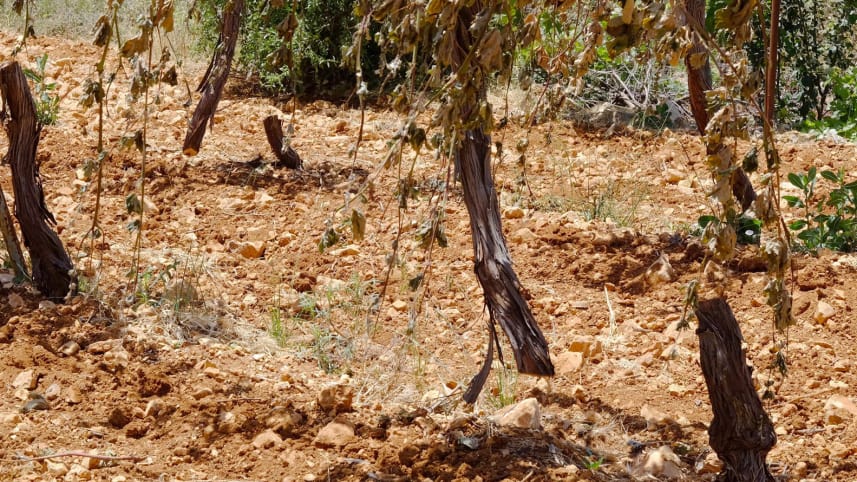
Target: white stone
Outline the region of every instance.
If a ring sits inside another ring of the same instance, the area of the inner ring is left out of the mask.
[[[504,408],[499,411],[489,419],[498,425],[527,429],[540,429],[541,425],[540,420],[541,416],[539,402],[534,398],[528,398],[516,404]]]
[[[831,318],[835,315],[836,311],[834,307],[827,303],[823,301],[819,301],[813,318],[816,322],[820,324],[824,324]]]
[[[12,382],[12,387],[16,389],[23,388],[28,390],[32,390],[36,388],[38,380],[33,370],[31,369],[20,372]]]
[[[347,245],[341,248],[330,251],[332,255],[338,257],[347,257],[354,256],[360,254],[360,250],[358,246],[353,244],[351,245]]]

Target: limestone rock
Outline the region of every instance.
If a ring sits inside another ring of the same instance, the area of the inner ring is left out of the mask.
[[[641,409],[641,416],[646,420],[647,430],[651,430],[661,426],[666,425],[673,421],[673,419],[664,413],[646,404],[644,404]]]
[[[517,230],[512,233],[509,238],[512,243],[519,244],[528,243],[537,240],[538,236],[530,229],[525,227]]]
[[[827,321],[835,315],[836,311],[834,307],[827,303],[823,301],[819,301],[813,318],[817,323],[822,324],[826,324]]]
[[[534,398],[528,398],[516,404],[503,408],[494,415],[488,418],[493,422],[501,426],[506,426],[527,429],[540,429],[541,425],[540,420],[541,416],[539,402]]]
[[[92,475],[89,469],[79,464],[72,464],[69,470],[66,474],[64,480],[73,481],[79,481],[90,480],[92,479]],[[87,458],[88,461],[92,459]]]
[[[644,473],[658,478],[673,479],[682,478],[681,461],[669,446],[662,446],[648,453],[642,467]]]
[[[46,464],[47,473],[55,477],[61,477],[68,473],[69,469],[67,465],[63,463],[59,462],[55,462],[47,459]]]
[[[330,252],[333,256],[338,257],[347,257],[354,256],[360,254],[360,250],[358,246],[353,244],[351,245],[347,245],[341,248],[333,250]]]
[[[66,391],[65,397],[65,401],[70,404],[74,405],[75,404],[81,403],[82,399],[82,395],[79,388],[75,386],[70,386]]]
[[[264,449],[273,447],[277,446],[282,443],[282,438],[278,434],[271,430],[266,430],[255,437],[252,443],[253,446],[258,449]]]
[[[677,184],[686,178],[686,175],[678,169],[669,168],[664,173],[664,178],[667,183],[672,184]]]
[[[353,410],[352,404],[354,395],[353,390],[350,386],[342,383],[337,383],[323,388],[319,393],[317,401],[319,407],[326,412],[333,414],[348,412]]]
[[[44,397],[48,400],[54,400],[60,396],[61,390],[61,386],[57,383],[53,383],[45,390]]]
[[[645,278],[649,286],[656,286],[661,284],[670,282],[676,279],[677,275],[674,269],[671,265],[668,258],[664,252],[659,257],[647,270],[645,274]]]
[[[584,361],[583,353],[579,352],[568,351],[561,354],[557,357],[554,364],[557,375],[567,375],[575,373],[582,368]]]
[[[76,354],[80,351],[80,345],[76,342],[72,340],[69,340],[62,345],[59,350],[63,355],[68,356],[72,356]]]
[[[720,472],[723,465],[716,453],[710,452],[704,459],[697,461],[695,468],[696,474],[716,474]]]
[[[832,395],[826,402],[824,408],[824,422],[828,425],[837,425],[843,423],[847,420],[852,418],[857,417],[857,406],[850,398],[840,395]]]
[[[23,420],[21,415],[17,412],[9,412],[7,413],[0,414],[0,424],[4,425],[13,426],[19,423]]]
[[[353,428],[349,425],[341,422],[333,421],[321,429],[314,440],[314,445],[321,447],[340,447],[352,442],[355,438],[355,433]]]
[[[237,247],[237,252],[246,259],[256,259],[260,258],[264,255],[267,245],[266,241],[247,241],[239,244]]]
[[[584,358],[590,357],[601,353],[603,349],[601,342],[588,336],[579,336],[574,338],[569,347],[569,351],[581,353]]]
[[[111,411],[107,421],[114,427],[117,428],[124,428],[131,420],[131,418],[127,411],[120,407],[116,407]]]
[[[8,303],[11,308],[14,309],[24,306],[25,303],[22,297],[16,293],[10,293],[8,296]]]
[[[32,390],[36,388],[38,381],[37,377],[32,369],[21,371],[12,382],[12,387],[16,389],[24,388],[28,390]]]

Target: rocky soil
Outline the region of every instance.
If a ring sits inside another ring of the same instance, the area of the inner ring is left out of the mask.
[[[0,480],[617,480],[713,480],[720,467],[706,440],[711,407],[698,363],[698,342],[693,330],[678,331],[686,283],[699,276],[703,250],[692,234],[694,221],[708,210],[702,142],[691,133],[627,130],[608,138],[559,122],[535,126],[529,133],[513,124],[493,135],[507,147],[529,137],[526,171],[517,166],[513,149],[506,148],[496,169],[505,229],[516,268],[551,349],[558,375],[551,380],[519,376],[498,362],[482,396],[473,407],[461,402],[463,388],[478,370],[487,347],[486,316],[472,266],[468,218],[457,186],[447,186],[448,168],[430,152],[404,151],[402,168],[380,169],[400,120],[387,111],[367,111],[363,141],[355,160],[349,154],[360,129],[360,113],[320,101],[298,106],[293,144],[306,166],[299,173],[272,166],[261,120],[273,112],[288,120],[289,108],[281,102],[229,92],[198,157],[184,158],[180,146],[189,112],[185,87],[161,86],[150,116],[145,175],[138,152],[120,148],[119,141],[142,127],[142,106],[126,102],[127,80],[122,71],[110,93],[106,132],[111,152],[104,166],[99,219],[94,221],[96,183],[86,161],[95,158],[96,114],[77,105],[85,78],[93,77],[97,52],[89,45],[54,39],[35,39],[24,57],[50,54],[49,72],[63,97],[58,125],[45,127],[38,155],[48,205],[81,277],[80,294],[61,305],[44,300],[26,284],[15,285],[10,271],[0,272]],[[793,284],[798,325],[789,330],[789,375],[766,404],[779,439],[767,460],[780,480],[848,481],[857,479],[857,410],[855,406],[857,329],[852,323],[857,296],[857,255],[823,252],[818,256],[796,255]],[[770,349],[776,337],[762,290],[767,280],[755,246],[744,246],[728,273],[728,299],[742,327],[759,390],[772,375]],[[856,147],[787,133],[779,136],[785,172],[840,167],[857,179]],[[139,285],[128,281],[135,250],[125,201],[143,179],[146,189]],[[442,214],[448,247],[420,248],[419,232],[435,209]],[[355,207],[366,216],[365,240],[354,240],[348,222]],[[317,245],[327,227],[336,229],[341,238],[322,253]],[[413,168],[406,209],[394,192]],[[11,199],[8,167],[3,167],[2,188]],[[0,51],[11,52],[13,37],[4,34]],[[203,73],[191,68],[190,85]]]

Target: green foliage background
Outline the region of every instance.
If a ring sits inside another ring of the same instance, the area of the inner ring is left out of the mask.
[[[294,3],[265,0],[246,0],[237,57],[237,70],[257,82],[260,87],[271,94],[290,90],[292,81],[299,93],[316,96],[343,97],[354,87],[354,74],[342,64],[345,51],[351,44],[358,20],[354,13],[353,0],[308,0]],[[200,47],[203,51],[210,52],[217,42],[221,12],[229,0],[205,0],[198,2]],[[281,34],[293,9],[298,21],[291,46],[284,44]],[[290,48],[292,57],[293,72],[283,57],[281,50]]]

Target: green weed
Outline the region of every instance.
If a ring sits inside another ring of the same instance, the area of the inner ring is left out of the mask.
[[[496,386],[491,389],[488,399],[493,407],[500,408],[514,404],[516,400],[517,371],[504,366],[495,366],[494,371],[497,377]]]
[[[56,124],[58,116],[60,99],[58,94],[54,93],[57,87],[56,82],[47,82],[46,69],[48,58],[48,54],[46,53],[36,59],[36,69],[24,69],[24,74],[33,83],[37,120],[43,125],[51,125]]]
[[[857,181],[846,182],[844,171],[840,169],[838,172],[827,170],[820,173],[821,178],[834,185],[827,196],[817,197],[816,188],[819,172],[813,167],[806,173],[788,173],[788,181],[802,192],[800,196],[788,195],[782,197],[789,206],[803,210],[802,217],[789,223],[789,228],[797,233],[798,241],[796,245],[798,249],[815,253],[820,249],[829,249],[842,252],[849,252],[857,250]]]
[[[599,456],[596,460],[595,456],[585,457],[584,464],[585,468],[593,472],[597,471],[602,467],[604,463],[604,458]]]
[[[279,347],[284,347],[288,338],[288,334],[284,325],[281,309],[277,306],[273,306],[269,308],[270,322],[269,332],[271,336],[277,343]]]
[[[583,218],[588,221],[595,220],[611,220],[619,226],[632,226],[637,220],[637,211],[640,205],[646,198],[648,194],[646,188],[641,184],[630,182],[621,182],[610,179],[607,183],[597,190],[588,189],[587,195],[580,208]]]

